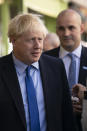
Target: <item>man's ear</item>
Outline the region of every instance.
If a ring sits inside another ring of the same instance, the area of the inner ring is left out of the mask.
[[[84,31],[84,24],[81,24],[81,35]]]
[[[11,36],[10,41],[13,45],[14,44],[16,40],[13,36],[12,38]]]

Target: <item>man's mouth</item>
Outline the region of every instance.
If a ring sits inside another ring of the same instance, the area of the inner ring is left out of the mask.
[[[70,35],[69,37],[65,37],[62,39],[67,41],[69,40],[72,40],[72,37]]]
[[[42,53],[40,52],[33,52],[32,55],[36,57],[40,55]]]

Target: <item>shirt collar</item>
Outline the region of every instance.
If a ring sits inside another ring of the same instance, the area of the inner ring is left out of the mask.
[[[80,41],[80,45],[72,52],[76,57],[80,58],[81,54],[82,46]],[[60,58],[64,58],[68,53],[71,53],[67,51],[61,46],[60,45],[60,50],[59,54]]]
[[[20,74],[24,73],[26,69],[26,68],[29,66],[25,64],[21,61],[17,59],[14,55],[13,53],[12,55],[15,66],[16,69],[19,74]],[[39,65],[38,61],[36,62],[35,62],[31,64],[34,68],[38,70],[39,69]]]

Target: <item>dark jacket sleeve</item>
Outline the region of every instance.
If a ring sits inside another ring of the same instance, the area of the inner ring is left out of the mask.
[[[64,87],[63,92],[63,109],[62,107],[63,111],[63,131],[76,131],[76,127],[74,117],[72,104],[71,99],[70,91],[69,90],[68,81],[66,76],[66,72],[67,71],[63,70],[63,89]]]

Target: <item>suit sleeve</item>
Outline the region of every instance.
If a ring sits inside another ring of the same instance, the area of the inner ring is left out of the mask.
[[[64,67],[63,74],[63,109],[62,107],[63,111],[63,131],[76,131],[76,127],[74,119],[73,111],[71,99],[70,93],[69,89],[68,82],[66,75],[65,69]]]

